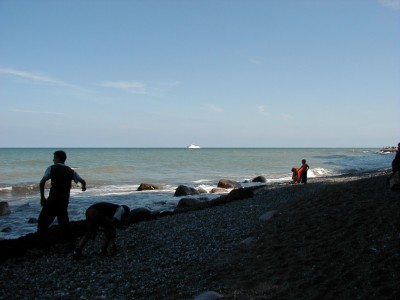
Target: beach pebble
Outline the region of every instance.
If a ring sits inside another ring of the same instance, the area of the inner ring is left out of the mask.
[[[249,237],[244,240],[239,243],[241,244],[239,244],[242,249],[245,248],[247,248],[255,244],[257,240],[255,237]]]
[[[222,299],[223,297],[224,296],[216,292],[212,291],[207,291],[205,292],[200,294],[193,298],[193,300],[213,300]]]
[[[233,299],[238,291],[231,278],[238,279],[238,272],[244,272],[243,280],[247,281],[264,274],[271,265],[283,272],[274,274],[279,280],[290,270],[291,265],[298,266],[299,279],[288,273],[288,279],[300,280],[291,283],[282,279],[284,283],[296,288],[304,283],[304,274],[308,274],[319,260],[314,261],[314,251],[309,254],[307,261],[291,256],[308,254],[308,240],[323,226],[332,224],[341,229],[340,222],[335,223],[321,216],[318,227],[294,213],[299,209],[305,214],[310,208],[300,203],[308,204],[309,199],[313,199],[313,204],[322,206],[312,210],[325,209],[327,214],[334,215],[332,207],[336,208],[339,202],[336,197],[353,190],[353,186],[341,185],[342,192],[336,195],[337,185],[333,190],[323,181],[322,184],[313,183],[304,188],[288,185],[274,185],[253,189],[235,189],[229,194],[211,201],[220,204],[211,208],[192,210],[182,213],[160,213],[159,217],[140,222],[117,231],[117,252],[115,256],[103,257],[97,255],[103,240],[101,231],[95,241],[90,240],[84,250],[85,257],[76,261],[56,247],[45,253],[31,253],[15,260],[11,259],[0,264],[0,282],[4,282],[0,298],[9,299],[194,299]],[[367,258],[377,258],[380,262],[387,253],[384,244],[366,243]],[[310,284],[307,288],[299,289],[299,293],[307,292],[315,297],[293,297],[284,299],[318,299],[314,292],[318,287]],[[322,260],[326,259],[326,271],[332,267],[332,255],[317,247]],[[305,240],[302,235],[295,235],[298,240],[284,239],[289,225],[295,233],[299,230],[307,235]],[[329,202],[336,205],[324,206],[325,201],[318,201],[321,190],[334,199]],[[399,234],[394,230],[393,238],[380,240],[375,242],[393,243],[397,250]],[[339,221],[341,214],[355,203],[347,196],[347,200],[342,206],[343,210],[337,213]],[[354,219],[353,213],[348,213],[348,220],[369,224],[370,219]],[[336,230],[333,234],[342,239],[342,233],[354,229],[346,224],[346,231]],[[241,298],[239,293],[237,299],[265,299],[252,294]],[[269,251],[271,261],[261,260],[265,251]],[[334,257],[342,258],[348,251],[336,251]],[[297,222],[292,225],[284,215],[296,217]],[[277,243],[281,238],[296,246],[291,248],[283,243]],[[355,244],[350,234],[347,244],[351,250]],[[268,285],[268,292],[278,291],[277,285]],[[268,220],[279,211],[271,223],[266,224],[260,220]],[[378,282],[383,284],[387,278],[383,270],[372,274],[384,274],[386,279]],[[374,187],[382,186],[382,181],[378,178]],[[330,243],[327,233],[323,232],[323,239]],[[264,237],[267,230],[276,228],[282,231],[274,230]],[[387,220],[382,220],[383,228],[387,230]],[[357,285],[362,284],[357,275],[354,279]],[[326,286],[322,285],[322,295],[326,295]],[[274,261],[278,257],[287,263],[281,266],[280,260]],[[298,206],[285,210],[287,204]],[[343,284],[341,277],[337,277],[337,284]],[[398,207],[394,200],[386,203]],[[387,256],[392,264],[395,256]],[[362,233],[364,238],[363,226],[357,226]],[[338,266],[342,270],[348,274],[348,269]],[[322,239],[315,237],[319,246]],[[393,198],[398,195],[388,191]],[[363,211],[373,215],[368,208]],[[333,272],[323,277],[329,279]],[[382,197],[379,189],[376,197]],[[259,270],[257,266],[269,266]],[[396,299],[395,295],[388,293],[391,298]],[[350,267],[355,267],[353,259]],[[338,292],[340,286],[334,285]],[[253,252],[261,257],[252,256]],[[342,178],[335,178],[335,183]]]
[[[275,214],[277,212],[276,210],[272,210],[272,211],[267,212],[260,216],[259,219],[261,221],[267,221],[271,219]]]

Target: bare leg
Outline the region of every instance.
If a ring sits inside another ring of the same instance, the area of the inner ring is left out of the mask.
[[[98,227],[99,227],[99,219],[100,221],[102,216],[101,216],[97,210],[93,209],[88,209],[86,212],[86,218],[88,230],[84,236],[79,240],[78,245],[74,252],[74,258],[80,258],[82,255],[82,251],[85,246],[89,240],[90,239],[95,239]]]
[[[104,232],[105,238],[101,251],[100,255],[107,255],[107,250],[111,243],[111,247],[115,249],[116,249],[115,240],[116,236],[116,232],[115,229],[111,223],[111,221],[108,227],[107,225],[107,228],[104,228]]]

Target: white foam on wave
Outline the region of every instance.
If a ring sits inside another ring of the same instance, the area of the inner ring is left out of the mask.
[[[206,191],[208,192],[206,193],[210,193],[212,189],[217,188],[217,186],[215,185],[209,185],[201,184],[203,185],[199,185],[194,188],[200,188],[205,190]],[[233,189],[226,189],[227,191],[228,192],[232,190]],[[212,193],[215,194],[220,194],[218,193]]]
[[[128,184],[124,185],[104,185],[92,187],[88,187],[84,193],[79,189],[75,189],[71,190],[71,196],[87,197],[106,196],[120,196],[129,195],[137,193],[148,193],[169,192],[173,191],[178,187],[169,185],[164,185],[159,189],[153,190],[137,191],[139,185],[137,184],[131,185]]]
[[[210,182],[210,179],[199,179],[192,181],[197,184],[208,183]]]
[[[317,177],[328,176],[333,174],[333,172],[327,169],[323,168],[315,168],[308,170],[307,175],[307,176],[311,178]]]
[[[292,180],[291,176],[289,176],[285,177],[277,178],[267,179],[267,183],[271,184],[274,183],[279,183],[288,182]]]
[[[108,196],[120,196],[129,195],[137,193],[146,193],[169,192],[173,191],[178,187],[173,185],[165,185],[160,187],[162,188],[158,190],[144,191],[137,192],[139,184],[123,184],[119,185],[102,185],[90,187],[90,185],[84,193],[79,187],[73,188],[71,191],[71,196],[85,197]],[[194,183],[193,188],[201,188],[209,192],[214,188],[218,187],[217,186],[216,182],[213,182],[208,179],[199,179],[192,182]],[[318,167],[308,170],[308,177],[311,178],[324,176],[328,176],[333,174],[333,172],[327,169]],[[287,176],[282,176],[283,174],[277,178],[269,177],[266,178],[266,184],[281,183],[290,182],[292,178],[290,173],[288,173]],[[257,184],[250,181],[252,180],[246,180],[244,181],[238,181],[242,186],[255,185]]]
[[[3,187],[0,187],[0,192],[7,192],[12,191],[12,186],[7,186]]]
[[[333,171],[323,168],[322,168],[316,167],[318,168],[313,168],[308,170],[307,173],[307,177],[310,178],[320,177],[333,175],[334,173]],[[277,178],[267,178],[267,183],[273,184],[274,183],[281,183],[290,182],[292,179],[292,177],[290,173],[288,176],[285,176]]]

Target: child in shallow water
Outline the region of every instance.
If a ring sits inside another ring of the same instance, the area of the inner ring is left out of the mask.
[[[302,169],[301,176],[301,183],[303,184],[307,184],[307,172],[309,169],[309,165],[307,164],[305,159],[303,159],[302,162],[301,171]]]
[[[289,183],[294,184],[299,183],[300,181],[302,169],[300,168],[293,168],[291,169],[292,173],[292,181]]]

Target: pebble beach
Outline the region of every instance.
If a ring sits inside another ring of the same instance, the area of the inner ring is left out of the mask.
[[[101,235],[93,242],[89,242],[84,251],[85,257],[75,261],[63,245],[55,245],[49,252],[43,253],[34,249],[22,256],[8,259],[0,264],[0,299],[192,299],[209,290],[208,299],[303,299],[400,299],[400,218],[400,193],[391,191],[386,183],[389,170],[372,172],[311,179],[307,185],[291,185],[287,184],[261,187],[255,190],[253,197],[207,208],[199,209],[129,225],[117,231],[118,250],[115,256],[105,257],[97,255],[100,248]]]

